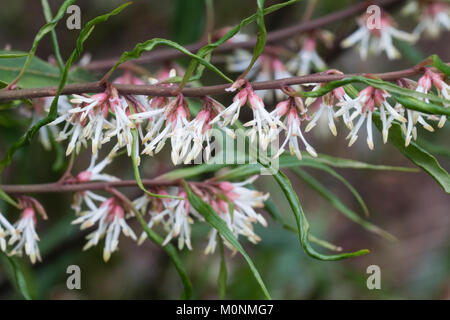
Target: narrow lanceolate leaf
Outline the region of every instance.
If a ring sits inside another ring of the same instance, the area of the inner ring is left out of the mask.
[[[216,229],[223,238],[239,251],[244,258],[248,264],[254,276],[261,288],[266,298],[270,300],[270,296],[263,281],[252,260],[247,254],[232,232],[228,227],[224,220],[222,220],[211,206],[196,195],[192,192],[190,188],[186,182],[184,182],[184,187],[187,193],[188,198],[190,205],[198,211],[212,227]]]
[[[177,43],[166,39],[155,38],[150,40],[149,40],[142,43],[138,43],[132,51],[124,52],[117,62],[107,74],[106,78],[113,73],[117,69],[119,65],[129,60],[139,58],[144,52],[153,50],[157,46],[163,45],[171,47],[183,53],[217,74],[230,83],[234,81],[228,77],[206,59],[190,52],[190,51],[185,48]]]
[[[5,157],[0,162],[0,173],[11,163],[13,155],[17,150],[25,145],[29,144],[31,140],[41,127],[55,120],[57,116],[57,112],[59,96],[67,81],[70,68],[81,55],[84,43],[88,38],[97,24],[104,22],[112,16],[117,14],[131,3],[126,3],[121,6],[106,14],[97,17],[89,21],[81,31],[77,40],[76,47],[70,56],[61,75],[57,91],[54,99],[51,105],[47,116],[39,121],[30,128],[23,137],[18,140],[9,148]],[[57,15],[55,18],[59,15],[59,11]]]
[[[4,257],[4,259],[9,265],[11,269],[12,273],[13,280],[12,280],[15,284],[17,288],[26,300],[32,300],[34,295],[32,290],[33,286],[30,280],[30,278],[27,274],[26,267],[21,265],[21,263],[14,257],[10,257],[4,253],[0,251],[0,255]]]
[[[173,170],[158,177],[155,179],[167,180],[171,181],[179,179],[186,179],[206,173],[215,172],[227,166],[227,164],[200,164],[202,165],[197,165],[190,167],[178,169]]]
[[[218,278],[219,298],[223,300],[223,298],[224,300],[226,295],[227,275],[227,270],[225,257],[225,253],[223,241],[221,237],[219,237],[218,243],[219,241],[220,256],[221,256],[219,273]]]
[[[418,172],[419,169],[397,166],[376,165],[354,160],[329,156],[324,154],[320,154],[315,158],[305,153],[302,160],[300,160],[294,156],[284,154],[279,159],[279,168],[288,168],[300,166],[310,167],[326,171],[334,176],[344,183],[355,196],[361,204],[364,210],[366,211],[365,205],[355,189],[341,176],[329,167],[355,169],[380,170],[389,171],[412,172]],[[260,164],[252,164],[242,165],[230,170],[226,173],[220,176],[213,178],[213,180],[234,180],[239,179],[260,173],[264,167]]]
[[[430,57],[433,66],[442,72],[447,76],[450,76],[450,66],[442,61],[437,55],[433,55]]]
[[[239,25],[236,26],[229,30],[223,37],[216,41],[208,44],[198,50],[197,55],[202,58],[206,58],[218,47],[223,44],[237,34],[241,29],[257,20],[261,13],[259,11],[259,15],[256,13],[242,20]],[[263,9],[263,15],[266,15],[276,11],[284,7],[292,4],[301,0],[290,0],[277,4],[273,5],[267,8]],[[198,64],[198,62],[194,60],[189,64],[189,68],[192,72]],[[201,77],[203,71],[198,68],[195,78]]]
[[[407,89],[386,81],[375,79],[366,78],[361,76],[351,76],[340,80],[329,82],[317,90],[306,92],[297,92],[299,96],[310,97],[320,97],[336,88],[354,83],[361,83],[380,89],[388,91],[388,92],[397,96],[410,97],[410,105],[404,107],[415,109],[426,113],[433,114],[450,115],[450,110],[441,106],[450,104],[450,101],[446,100],[446,99],[430,93],[428,94],[421,93],[413,90]],[[424,104],[419,103],[422,99],[427,99],[434,104],[428,107]]]
[[[2,190],[0,188],[0,199],[1,199],[13,206],[19,209],[21,209],[20,208],[19,204],[15,201],[7,194]]]
[[[356,213],[345,205],[340,199],[321,183],[316,179],[303,170],[299,168],[290,168],[296,174],[304,181],[313,189],[317,192],[325,199],[329,202],[338,210],[348,218],[354,222],[360,225],[369,231],[374,233],[388,240],[392,241],[396,240],[394,236],[375,225],[367,221],[362,218]]]
[[[27,57],[28,55],[28,53],[0,53],[0,59],[11,59],[16,58]]]
[[[272,170],[273,176],[279,185],[286,197],[294,214],[296,221],[301,245],[307,254],[316,259],[330,261],[343,259],[363,255],[369,253],[369,250],[365,249],[354,252],[331,255],[322,254],[316,251],[311,245],[309,235],[310,231],[310,227],[302,208],[297,195],[293,189],[289,180],[280,170],[276,171]]]
[[[405,145],[405,141],[400,124],[393,122],[392,126],[389,130],[388,140],[392,144],[404,155],[416,165],[421,168],[436,180],[446,193],[450,193],[450,175],[446,170],[442,168],[436,158],[413,141],[411,141],[407,148]],[[378,130],[382,131],[382,124],[379,115],[373,113],[373,120]]]
[[[138,165],[138,161],[135,150],[138,148],[138,133],[136,129],[133,129],[132,132],[133,139],[132,146],[132,151],[131,155],[134,173],[136,181],[140,189],[146,193],[148,195],[152,197],[159,198],[161,198],[184,199],[177,196],[169,195],[162,195],[154,193],[151,192],[147,190],[143,184],[141,179]]]
[[[144,231],[147,235],[149,239],[157,244],[163,248],[168,255],[172,261],[179,275],[184,287],[184,290],[181,299],[192,299],[192,286],[191,282],[179,257],[176,249],[173,245],[169,243],[163,246],[164,239],[148,227],[148,226],[141,214],[138,210],[133,210],[136,216]]]
[[[264,202],[264,210],[277,222],[285,229],[296,234],[298,233],[297,228],[286,223],[285,222],[280,212],[274,202],[270,198]],[[342,251],[342,248],[338,246],[318,238],[311,234],[310,233],[309,238],[310,241],[327,249],[333,251]]]
[[[43,87],[58,86],[60,78],[60,69],[43,60],[38,57],[34,56],[31,60],[27,69],[23,74],[17,85],[21,88],[38,88]],[[18,51],[4,51],[0,50],[0,82],[9,83],[15,79],[21,71],[26,59],[27,53]],[[67,83],[73,83],[92,82],[97,80],[97,78],[87,71],[80,68],[74,68],[68,76]],[[12,52],[9,54],[17,57],[8,57],[8,52]]]
[[[51,21],[47,23],[43,26],[41,28],[36,35],[31,49],[28,54],[25,62],[22,69],[16,78],[11,83],[17,83],[25,72],[30,64],[32,59],[34,56],[38,46],[40,42],[44,37],[44,36],[50,32],[55,28],[57,24],[64,16],[68,7],[73,4],[76,0],[66,0],[62,5],[55,16]]]
[[[257,0],[257,4],[256,21],[258,28],[258,33],[256,43],[254,49],[252,58],[250,63],[248,67],[247,68],[246,73],[250,70],[258,58],[262,53],[265,47],[266,41],[267,33],[264,20],[264,0]]]

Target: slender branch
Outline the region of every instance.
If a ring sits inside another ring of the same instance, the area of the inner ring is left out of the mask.
[[[320,83],[338,80],[352,76],[374,76],[386,81],[393,81],[402,78],[413,76],[422,73],[424,65],[422,63],[407,69],[391,72],[371,74],[367,73],[344,74],[340,75],[336,74],[327,74],[321,73],[275,80],[250,83],[255,90],[261,90],[280,89],[284,86],[311,83]],[[178,87],[170,87],[158,84],[154,85],[144,85],[114,84],[121,95],[134,94],[152,96],[176,96]],[[0,91],[0,102],[2,102],[19,99],[46,97],[55,95],[57,91],[57,87],[43,87],[45,88],[24,89],[18,90]],[[181,93],[188,97],[199,97],[226,94],[225,90],[230,84],[217,85],[191,88],[184,88]],[[66,95],[72,94],[95,93],[103,92],[106,88],[106,84],[102,85],[97,82],[89,82],[91,83],[74,84],[66,85],[61,94]]]
[[[138,187],[136,180],[119,180],[121,181],[107,182],[99,182],[67,183],[63,184],[58,182],[51,183],[18,185],[0,185],[0,190],[10,194],[46,193],[57,193],[76,192],[88,190],[103,190],[107,191],[116,187]],[[171,181],[156,179],[143,179],[142,182],[146,187],[163,186],[174,186],[182,184],[180,180],[175,180]],[[198,185],[204,185],[204,182],[191,182]]]
[[[405,0],[368,0],[366,1],[361,1],[349,7],[322,17],[268,33],[267,36],[267,43],[272,43],[281,41],[289,38],[297,34],[308,32],[322,27],[329,24],[355,15],[365,10],[369,4],[375,4],[384,7],[391,5],[395,3],[403,2]],[[134,63],[143,64],[165,61],[169,61],[184,55],[180,51],[172,49],[159,49],[143,55],[140,58],[133,60]],[[226,52],[238,48],[253,48],[256,43],[256,37],[247,41],[237,42],[226,42],[215,50],[215,52]],[[104,60],[92,62],[84,67],[89,70],[97,70],[108,69],[115,65],[119,58],[112,58]],[[189,51],[194,52],[198,50],[208,43],[204,40],[185,46]]]

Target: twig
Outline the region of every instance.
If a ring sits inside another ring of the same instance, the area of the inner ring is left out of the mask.
[[[90,190],[102,190],[107,191],[112,188],[127,187],[138,187],[136,180],[119,180],[121,181],[107,182],[94,182],[72,183],[62,184],[58,182],[39,184],[15,185],[0,185],[1,190],[9,194],[18,194],[41,193],[59,193],[76,192]],[[155,186],[176,186],[181,184],[181,180],[174,180],[172,181],[156,179],[143,179],[142,183],[146,186],[150,187]],[[189,182],[198,186],[205,186],[206,182]],[[215,183],[213,182],[208,182],[208,184]]]
[[[423,69],[423,64],[419,64],[410,68],[397,71],[382,73],[371,74],[367,73],[345,74],[327,74],[321,73],[275,80],[251,83],[254,90],[261,90],[280,89],[285,86],[309,83],[320,83],[338,80],[352,76],[366,76],[377,77],[386,81],[393,81],[402,78],[413,76],[422,73]],[[174,96],[178,94],[177,87],[170,87],[162,85],[144,85],[114,84],[120,94],[124,95],[131,94],[153,96]],[[0,91],[0,102],[4,102],[18,99],[46,97],[55,95],[57,87],[45,87],[43,88],[26,89],[5,91]],[[226,94],[225,90],[230,84],[217,85],[191,88],[184,88],[181,93],[185,96],[190,97],[199,97]],[[88,82],[90,83],[74,84],[67,85],[62,91],[62,95],[104,92],[106,86],[102,85],[97,82]]]

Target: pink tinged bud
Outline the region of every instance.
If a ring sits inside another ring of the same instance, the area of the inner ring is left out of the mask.
[[[429,73],[431,77],[432,81],[434,85],[437,89],[442,90],[443,79],[442,79],[441,75],[438,74],[431,71]]]
[[[334,96],[339,100],[343,99],[344,95],[345,95],[345,91],[344,88],[340,87],[339,87],[333,90],[333,92]]]
[[[375,89],[374,91],[373,98],[376,104],[376,105],[380,106],[385,100],[385,96],[382,90]]]
[[[220,209],[219,211],[223,212],[227,212],[228,210],[228,204],[227,202],[223,200],[219,200],[218,203],[219,209]]]
[[[290,100],[286,100],[279,102],[276,106],[277,114],[279,117],[283,116],[288,112],[290,104]]]
[[[368,97],[372,96],[374,88],[369,86],[370,87],[364,88],[366,89],[361,90],[358,96],[364,96]]]
[[[28,207],[24,209],[22,213],[22,217],[25,218],[30,218],[30,217],[34,219],[35,219],[35,212],[33,208],[29,207]]]
[[[113,205],[114,199],[112,198],[110,198],[101,203],[100,207],[104,207],[106,206],[111,207]]]
[[[259,109],[264,108],[264,104],[260,96],[257,95],[253,90],[249,90],[249,94],[248,96],[249,102],[252,108],[255,109]]]
[[[248,96],[248,92],[247,89],[242,89],[244,90],[239,91],[239,93],[234,96],[233,101],[239,101],[240,106],[242,106],[244,105],[246,101]]]
[[[111,213],[112,217],[116,217],[116,216],[121,219],[125,218],[124,217],[124,211],[122,207],[118,205],[115,205],[112,210]]]
[[[302,49],[312,52],[316,50],[316,42],[314,38],[310,37],[309,37],[305,39],[303,43]]]
[[[225,181],[226,182],[220,182],[219,184],[219,188],[223,190],[225,192],[231,192],[234,188],[233,184],[229,182]]]
[[[212,208],[213,208],[215,212],[219,213],[220,212],[218,203],[215,201],[213,201],[210,203]]]
[[[421,77],[418,81],[418,86],[424,88],[427,93],[431,88],[432,83],[431,76],[428,71],[426,74]]]
[[[365,105],[367,109],[368,108],[370,111],[374,111],[375,106],[375,102],[373,98],[369,98],[369,99],[366,103]]]
[[[96,94],[92,96],[91,95],[91,99],[97,100],[99,103],[103,103],[108,99],[108,95],[105,93],[98,93],[100,94]]]
[[[431,16],[433,17],[442,12],[446,12],[448,9],[448,5],[444,3],[434,2],[429,3],[431,4],[426,5],[426,14]]]
[[[297,110],[296,112],[295,108],[291,108],[289,112],[288,119],[288,126],[297,125],[295,124],[299,123],[299,120]]]
[[[90,181],[90,179],[92,175],[92,173],[88,171],[84,171],[80,173],[79,173],[76,178],[78,182],[85,182]]]

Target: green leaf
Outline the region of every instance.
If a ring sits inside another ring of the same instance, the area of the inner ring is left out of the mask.
[[[224,246],[223,241],[221,237],[218,237],[219,246],[221,259],[219,272],[218,279],[219,297],[221,300],[225,299],[226,294],[227,274],[227,270],[225,257]]]
[[[430,58],[432,62],[432,65],[439,70],[444,73],[447,77],[450,76],[450,66],[442,61],[437,55],[432,55]]]
[[[183,180],[184,188],[187,193],[188,198],[190,205],[198,211],[213,228],[215,228],[223,237],[228,242],[239,251],[244,258],[248,264],[254,276],[262,290],[264,294],[267,299],[271,299],[269,294],[263,281],[253,262],[236,238],[227,225],[217,214],[213,208],[207,203],[193,193],[187,183]]]
[[[28,53],[0,53],[0,59],[10,59],[24,57],[28,56]]]
[[[127,51],[122,54],[118,61],[108,72],[105,77],[106,79],[110,75],[117,69],[119,65],[129,60],[139,58],[142,54],[144,52],[153,50],[156,46],[165,45],[173,48],[185,54],[196,61],[217,74],[230,83],[234,81],[228,77],[224,74],[207,60],[197,55],[192,53],[188,50],[182,46],[175,42],[166,39],[158,38],[153,39],[149,40],[142,43],[138,43],[132,51]]]
[[[264,0],[257,0],[257,4],[256,21],[258,28],[258,33],[256,43],[254,49],[253,55],[250,63],[246,70],[245,74],[250,70],[256,61],[262,53],[265,47],[267,35],[264,19]]]
[[[411,141],[407,148],[405,145],[405,141],[400,124],[393,122],[389,132],[388,140],[392,144],[404,155],[416,165],[424,170],[438,182],[446,193],[450,193],[450,176],[447,171],[442,168],[436,158],[413,141]],[[373,116],[373,122],[381,133],[382,127],[382,123],[378,114],[374,113]]]
[[[35,56],[31,60],[27,69],[21,78],[17,85],[21,88],[35,88],[52,86],[56,86],[59,84],[60,72],[58,68],[50,64]],[[26,60],[23,56],[28,54],[18,51],[0,51],[0,56],[8,52],[12,52],[20,57],[14,58],[8,58],[0,59],[0,82],[10,83],[19,75]],[[71,71],[67,81],[70,83],[94,82],[96,79],[92,74],[77,67],[76,69]]]
[[[21,70],[17,76],[12,82],[19,81],[22,76],[27,70],[34,56],[38,46],[40,42],[44,37],[44,36],[50,32],[55,28],[57,24],[64,16],[67,10],[67,8],[75,2],[75,0],[66,0],[61,6],[54,18],[49,22],[42,26],[36,35],[34,39],[32,47],[27,55],[26,60]]]
[[[18,140],[9,148],[5,157],[0,162],[0,173],[3,172],[4,168],[9,165],[15,152],[20,148],[30,143],[32,139],[41,127],[55,120],[57,116],[57,112],[59,96],[67,81],[70,68],[80,56],[83,50],[83,45],[94,29],[97,24],[104,22],[112,16],[117,14],[131,3],[125,3],[109,13],[97,17],[89,21],[81,31],[77,40],[76,47],[74,51],[71,54],[60,77],[58,88],[54,99],[51,105],[47,116],[39,121],[30,128],[23,137]]]
[[[231,29],[221,38],[214,43],[210,43],[199,49],[197,53],[197,56],[204,58],[208,56],[218,47],[223,44],[230,39],[235,35],[243,28],[258,19],[258,13],[256,13],[242,20],[239,25],[236,26]],[[285,2],[273,5],[263,10],[263,14],[266,15],[276,11],[284,7],[292,4],[301,0],[290,0]],[[197,61],[193,60],[189,65],[188,69],[192,73],[195,69],[197,65]],[[203,70],[199,70],[195,78],[200,78],[202,74]],[[186,73],[188,74],[187,78],[190,78],[190,74]]]
[[[2,190],[0,188],[0,199],[1,199],[13,206],[19,209],[21,209],[20,208],[19,204],[15,201],[8,195]]]
[[[164,239],[148,227],[148,226],[141,214],[138,210],[133,210],[137,218],[148,238],[163,248],[168,255],[172,261],[179,275],[184,287],[184,291],[180,299],[192,299],[192,285],[190,280],[178,255],[176,248],[170,243],[163,245]]]
[[[354,83],[363,83],[369,86],[388,91],[389,93],[394,94],[393,98],[395,99],[399,96],[408,97],[410,104],[404,107],[410,108],[431,114],[435,114],[450,115],[450,110],[439,105],[433,104],[430,106],[426,106],[428,104],[420,103],[420,99],[427,99],[431,102],[439,103],[445,105],[450,103],[450,101],[433,94],[426,94],[404,88],[389,82],[357,76],[352,76],[339,80],[329,82],[317,90],[306,92],[297,92],[298,95],[306,97],[319,97],[339,87]]]
[[[329,202],[339,211],[352,221],[360,225],[369,231],[374,233],[390,241],[396,241],[395,237],[389,233],[375,225],[363,219],[356,213],[345,205],[340,199],[321,183],[316,179],[303,170],[297,167],[298,168],[290,168],[295,173],[313,189],[321,195],[325,199]]]
[[[309,167],[321,170],[326,172],[337,179],[345,185],[347,189],[351,192],[358,202],[363,210],[365,215],[367,216],[369,215],[369,211],[366,204],[365,203],[361,196],[358,192],[345,178],[330,167],[321,163],[316,163],[313,165],[307,165],[307,167]]]
[[[54,48],[55,58],[57,62],[60,72],[63,72],[64,67],[64,63],[61,55],[57,38],[57,34],[54,28],[51,32],[52,43]],[[41,0],[41,2],[43,9],[44,14],[46,21],[46,22],[50,22],[53,19],[52,12],[47,0]]]
[[[148,195],[152,197],[159,198],[184,199],[182,198],[177,196],[156,194],[148,191],[144,186],[141,179],[138,164],[138,160],[136,157],[136,152],[133,151],[131,154],[132,161],[135,178],[138,185],[140,189],[146,193]],[[137,129],[132,129],[133,142],[132,145],[132,150],[136,150],[138,141],[138,133]]]
[[[354,252],[331,255],[327,255],[319,253],[311,246],[309,237],[310,227],[297,196],[288,178],[279,170],[276,172],[267,165],[267,169],[271,170],[274,178],[277,182],[285,195],[290,205],[296,219],[300,242],[305,252],[312,257],[321,260],[330,261],[343,259],[367,254],[370,250],[365,249]]]
[[[30,276],[27,274],[26,267],[19,262],[16,258],[10,257],[4,253],[0,251],[0,253],[8,263],[11,269],[14,279],[14,281],[18,289],[26,300],[32,300],[34,296],[32,290],[33,286],[30,280]]]
[[[185,179],[200,175],[204,173],[214,172],[219,170],[227,166],[227,164],[200,164],[202,165],[197,165],[185,168],[176,169],[160,176],[155,179],[166,180],[171,181],[179,179]]]
[[[280,212],[273,201],[269,199],[264,202],[264,208],[274,220],[280,224],[283,228],[295,234],[298,234],[297,228],[290,225],[285,222]],[[342,248],[326,241],[319,239],[313,235],[309,233],[309,241],[310,241],[327,249],[333,251],[342,251]]]

